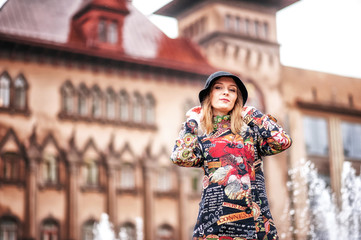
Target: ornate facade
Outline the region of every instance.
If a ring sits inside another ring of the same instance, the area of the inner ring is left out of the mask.
[[[296,215],[287,221],[292,195],[286,185],[288,180],[287,170],[297,165],[302,157],[313,160],[329,181],[335,191],[339,193],[342,162],[349,161],[359,167],[361,139],[355,135],[361,127],[360,80],[356,79],[282,66],[279,61],[279,46],[277,42],[275,17],[276,11],[296,1],[210,1],[206,4],[201,1],[174,1],[160,9],[157,13],[177,17],[182,38],[172,39],[165,36],[127,1],[105,0],[81,0],[45,1],[35,0],[30,4],[23,0],[10,0],[0,9],[0,239],[65,239],[69,240],[92,239],[92,228],[103,212],[108,213],[115,230],[132,239],[165,239],[186,240],[190,238],[195,222],[200,194],[202,170],[180,168],[173,165],[169,159],[174,142],[188,109],[198,103],[197,95],[208,75],[218,69],[227,70],[239,74],[246,83],[250,93],[249,104],[278,117],[295,141],[289,152],[273,158],[267,158],[264,165],[266,176],[269,171],[279,173],[267,180],[267,189],[275,222],[284,239],[301,238],[307,233],[292,234],[290,228],[301,225]],[[351,145],[345,142],[348,137],[354,139]],[[324,139],[315,142],[314,138]]]

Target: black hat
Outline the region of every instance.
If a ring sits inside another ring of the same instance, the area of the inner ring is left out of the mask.
[[[199,100],[201,104],[206,96],[210,92],[210,88],[213,82],[218,79],[222,77],[229,77],[233,78],[235,82],[240,90],[242,94],[243,102],[243,106],[246,102],[248,97],[248,92],[245,86],[241,80],[240,79],[240,78],[235,75],[228,72],[223,71],[219,71],[210,75],[206,81],[204,88],[204,89],[199,92]]]

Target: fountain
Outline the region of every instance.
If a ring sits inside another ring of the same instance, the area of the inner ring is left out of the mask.
[[[309,161],[301,161],[301,167],[290,170],[289,173],[290,180],[288,186],[292,195],[292,200],[289,207],[286,211],[291,217],[290,221],[294,223],[290,230],[294,236],[280,235],[281,239],[301,239],[295,236],[307,236],[307,239],[314,240],[334,240],[338,239],[353,240],[361,240],[361,176],[356,176],[355,169],[352,168],[350,162],[345,162],[343,166],[341,194],[341,204],[337,206],[335,195],[330,189],[326,182],[318,173],[314,165]],[[306,198],[302,198],[302,193],[305,189],[305,183],[307,186]],[[300,206],[301,201],[304,201],[305,208],[300,209],[294,206]]]
[[[337,205],[335,195],[330,189],[325,180],[318,174],[317,170],[311,161],[301,161],[301,167],[289,170],[289,176],[290,180],[288,184],[292,198],[289,206],[285,211],[285,217],[290,217],[290,219],[282,219],[286,222],[292,222],[291,227],[288,232],[291,236],[284,233],[279,238],[288,240],[293,239],[324,240],[361,240],[361,176],[357,176],[354,169],[351,166],[350,162],[345,162],[342,170],[341,204]],[[128,234],[125,228],[120,228],[118,239],[115,235],[112,223],[110,222],[107,213],[102,213],[99,224],[95,224],[93,231],[94,235],[94,240],[130,240]],[[131,239],[143,240],[143,219],[138,216],[135,220],[135,225],[136,237]]]
[[[93,231],[94,236],[94,240],[115,240],[115,236],[112,223],[110,222],[109,221],[109,217],[106,213],[102,213],[101,216],[99,223],[95,224]]]
[[[120,238],[116,238],[113,225],[109,220],[109,218],[108,214],[102,212],[101,217],[99,223],[95,223],[93,230],[94,240],[133,240],[128,234],[125,228],[120,228],[120,230],[118,236]],[[135,218],[136,224],[136,240],[143,240],[143,221],[141,217],[137,217]]]

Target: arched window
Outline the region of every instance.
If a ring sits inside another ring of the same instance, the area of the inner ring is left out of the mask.
[[[2,217],[0,220],[0,239],[3,240],[17,240],[18,238],[18,227],[19,229],[18,223],[15,218],[6,216],[7,217]]]
[[[47,219],[45,220],[44,220],[41,226],[41,240],[58,240],[59,238],[59,227],[58,222],[52,219]]]
[[[232,23],[233,25],[232,20],[232,19],[231,15],[227,14],[225,18],[225,23],[224,21],[226,31],[227,30],[231,30],[232,28]]]
[[[61,90],[62,96],[62,111],[67,114],[73,114],[74,112],[74,89],[73,85],[69,82],[66,82],[62,87],[62,92]]]
[[[118,42],[118,26],[117,22],[113,21],[109,23],[108,27],[107,38],[109,43],[114,44]]]
[[[25,163],[24,161],[18,153],[14,152],[6,152],[1,155],[0,162],[1,170],[0,175],[1,179],[5,180],[6,182],[10,182],[17,183],[18,181],[22,181],[24,180],[25,172]]]
[[[16,109],[23,110],[26,108],[26,88],[27,84],[23,76],[21,75],[17,77],[14,82],[14,90],[15,88],[14,95],[14,106]]]
[[[107,35],[106,34],[106,21],[104,19],[100,19],[99,21],[98,28],[98,36],[100,41],[102,42],[106,42]]]
[[[94,226],[96,223],[96,221],[94,220],[90,220],[86,221],[83,225],[82,230],[82,240],[93,240],[94,238],[94,231],[93,233]]]
[[[98,166],[95,160],[91,158],[88,158],[84,160],[83,173],[85,185],[92,186],[97,186],[99,181],[99,171]]]
[[[3,73],[0,77],[0,107],[6,108],[10,106],[10,89],[11,81],[9,76],[7,73]]]
[[[155,102],[154,97],[150,94],[148,94],[145,99],[145,122],[148,124],[154,124],[155,122]]]
[[[125,90],[121,90],[119,94],[119,117],[121,121],[125,121],[124,122],[129,120],[129,97],[126,91]]]
[[[121,240],[136,240],[136,230],[135,225],[129,222],[128,222],[124,224],[120,227],[119,235],[120,239]]]
[[[56,156],[55,156],[51,154],[45,154],[43,158],[43,179],[45,183],[49,183],[52,184],[57,183],[58,179],[58,165],[57,161]]]
[[[91,110],[92,117],[96,118],[100,118],[102,113],[102,95],[100,90],[99,87],[95,86],[92,88],[91,97],[92,97]]]
[[[237,16],[235,19],[235,30],[237,33],[241,32],[241,18]]]
[[[164,168],[161,168],[158,173],[157,184],[157,190],[161,192],[166,192],[172,190],[172,179],[171,174],[168,169]]]
[[[254,28],[255,36],[258,37],[260,36],[260,23],[257,21],[255,21],[254,24]]]
[[[124,164],[121,169],[120,174],[120,188],[123,189],[134,189],[135,187],[135,173],[134,168],[132,165],[128,164]]]
[[[101,19],[99,20],[98,29],[98,35],[99,41],[106,43],[114,44],[118,42],[118,23],[115,21],[110,21],[105,19]]]
[[[264,38],[268,39],[266,38],[268,38],[269,30],[269,26],[267,22],[264,22],[263,25],[263,34]]]
[[[248,36],[250,33],[250,25],[251,23],[249,19],[245,19],[245,27],[244,25],[245,29],[245,32]]]
[[[78,97],[78,114],[81,116],[87,116],[88,114],[88,91],[87,87],[83,84],[81,84],[79,88]]]
[[[246,85],[248,92],[248,96],[247,105],[256,107],[258,109],[263,112],[265,111],[264,106],[263,98],[262,93],[256,85],[251,82],[247,82]]]
[[[143,119],[143,100],[140,94],[136,92],[134,95],[133,108],[133,121],[136,123],[141,123]]]
[[[107,119],[113,120],[115,117],[115,95],[114,91],[110,88],[108,88],[106,94],[106,115]]]
[[[167,224],[164,224],[159,227],[158,226],[157,233],[157,239],[160,240],[173,240],[175,239],[174,235],[174,231],[172,227],[171,226]]]

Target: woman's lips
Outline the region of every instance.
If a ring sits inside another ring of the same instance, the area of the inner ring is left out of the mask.
[[[220,98],[221,101],[230,102],[230,100],[222,98],[221,100]]]

